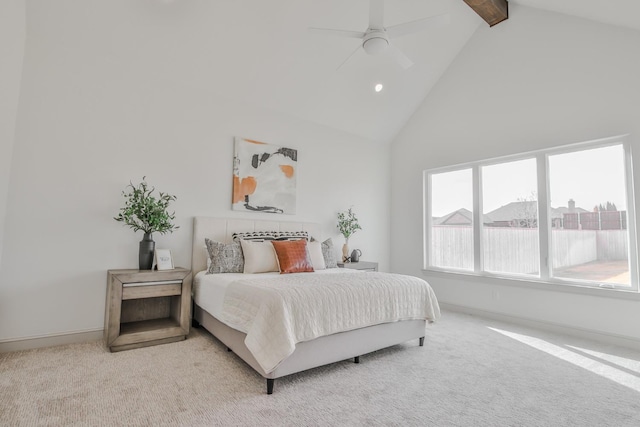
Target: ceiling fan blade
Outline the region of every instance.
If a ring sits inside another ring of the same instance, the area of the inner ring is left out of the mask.
[[[340,70],[344,65],[362,49],[362,46],[358,46],[337,68],[336,71]]]
[[[318,34],[335,36],[342,37],[353,38],[357,38],[362,39],[366,33],[362,32],[358,32],[354,31],[333,29],[321,28],[309,28],[308,30],[313,33]]]
[[[389,44],[388,50],[389,54],[403,69],[407,69],[411,67],[413,63],[406,55],[393,44]]]
[[[369,28],[374,29],[383,29],[384,0],[370,0],[370,9],[369,24]]]
[[[450,20],[448,14],[443,14],[413,21],[392,26],[387,28],[387,33],[390,38],[393,38],[416,32],[429,28],[438,28],[449,24]]]

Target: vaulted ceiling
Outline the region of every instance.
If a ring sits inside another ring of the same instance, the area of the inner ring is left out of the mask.
[[[361,51],[338,69],[360,43],[359,39],[324,36],[308,31],[311,26],[364,32],[369,24],[369,0],[242,0],[238,1],[199,2],[198,20],[192,23],[192,39],[203,45],[203,56],[193,63],[199,75],[211,75],[210,89],[222,96],[276,110],[378,142],[391,142],[478,28],[489,26],[462,0],[385,0],[384,27],[446,13],[450,15],[450,24],[440,28],[432,28],[392,40],[415,64],[407,70],[400,67],[386,54],[371,56]],[[505,25],[517,25],[517,7],[534,7],[640,30],[640,2],[632,0],[511,0],[512,17],[489,31]],[[194,3],[180,0],[157,0],[154,8],[174,9],[171,13],[187,13]],[[375,83],[383,83],[384,89],[378,93],[373,90]]]

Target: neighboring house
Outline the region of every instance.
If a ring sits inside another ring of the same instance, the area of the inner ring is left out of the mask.
[[[433,225],[472,225],[472,212],[465,208],[461,208],[444,216],[438,218],[434,218]]]
[[[490,227],[516,227],[533,228],[537,227],[537,201],[514,201],[489,212],[483,216],[483,224]],[[593,221],[589,215],[595,214],[582,208],[575,206],[575,202],[571,198],[568,202],[568,207],[551,208],[551,219],[553,228],[566,228],[573,229],[584,228],[595,229],[590,225],[586,227],[580,227],[580,224],[587,223],[591,224]],[[462,208],[441,217],[433,219],[433,225],[444,225],[448,226],[471,225],[473,216],[472,212],[464,208]],[[617,228],[621,228],[620,226],[616,227],[612,226],[608,229]]]
[[[494,220],[489,226],[500,227],[524,227],[528,228],[537,227],[537,201],[515,201],[487,213]],[[575,202],[571,198],[568,202],[568,207],[551,208],[551,219],[553,228],[564,228],[564,220],[566,214],[579,214],[589,212],[586,210],[575,206]]]
[[[492,211],[487,214],[493,221],[487,225],[494,227],[521,227],[532,228],[537,226],[537,201],[517,201],[515,202],[511,202]]]
[[[437,225],[456,226],[465,225],[469,226],[472,225],[472,220],[473,216],[472,212],[465,208],[460,208],[460,209],[438,218],[433,218],[433,225]],[[492,222],[488,215],[483,215],[483,223],[488,224]]]

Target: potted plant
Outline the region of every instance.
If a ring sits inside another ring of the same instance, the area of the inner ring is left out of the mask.
[[[127,225],[135,231],[144,231],[144,239],[140,242],[139,255],[139,270],[150,270],[152,266],[155,243],[152,238],[152,233],[156,232],[164,234],[178,228],[172,222],[175,218],[175,212],[169,213],[168,208],[170,203],[176,200],[176,196],[160,192],[156,198],[153,194],[155,187],[150,188],[143,177],[142,182],[135,186],[131,183],[125,188],[130,190],[122,193],[125,199],[125,203],[118,214],[114,219]]]
[[[361,230],[358,220],[351,207],[347,211],[338,213],[338,222],[337,227],[342,235],[344,236],[345,242],[342,249],[343,257],[343,262],[349,262],[349,240],[350,236],[356,232],[357,230]]]

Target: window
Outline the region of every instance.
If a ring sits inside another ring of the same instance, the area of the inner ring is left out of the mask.
[[[482,245],[484,270],[499,273],[512,273],[532,275],[539,275],[539,258],[538,213],[536,159],[532,158],[481,167],[482,175],[483,219]]]
[[[431,236],[430,265],[446,268],[472,270],[474,265],[473,254],[473,231],[472,227],[473,219],[473,198],[471,169],[464,169],[455,171],[430,175],[432,191],[430,216],[437,216],[431,220]]]
[[[494,159],[441,169],[425,171],[425,268],[501,277],[519,277],[552,283],[630,290],[638,291],[633,212],[633,193],[631,189],[629,144],[622,136],[499,159]]]
[[[558,221],[557,226],[552,228],[551,241],[552,276],[560,278],[593,281],[597,281],[606,284],[617,284],[630,287],[629,258],[627,223],[624,151],[622,145],[612,146],[548,156],[549,178],[552,215]]]

